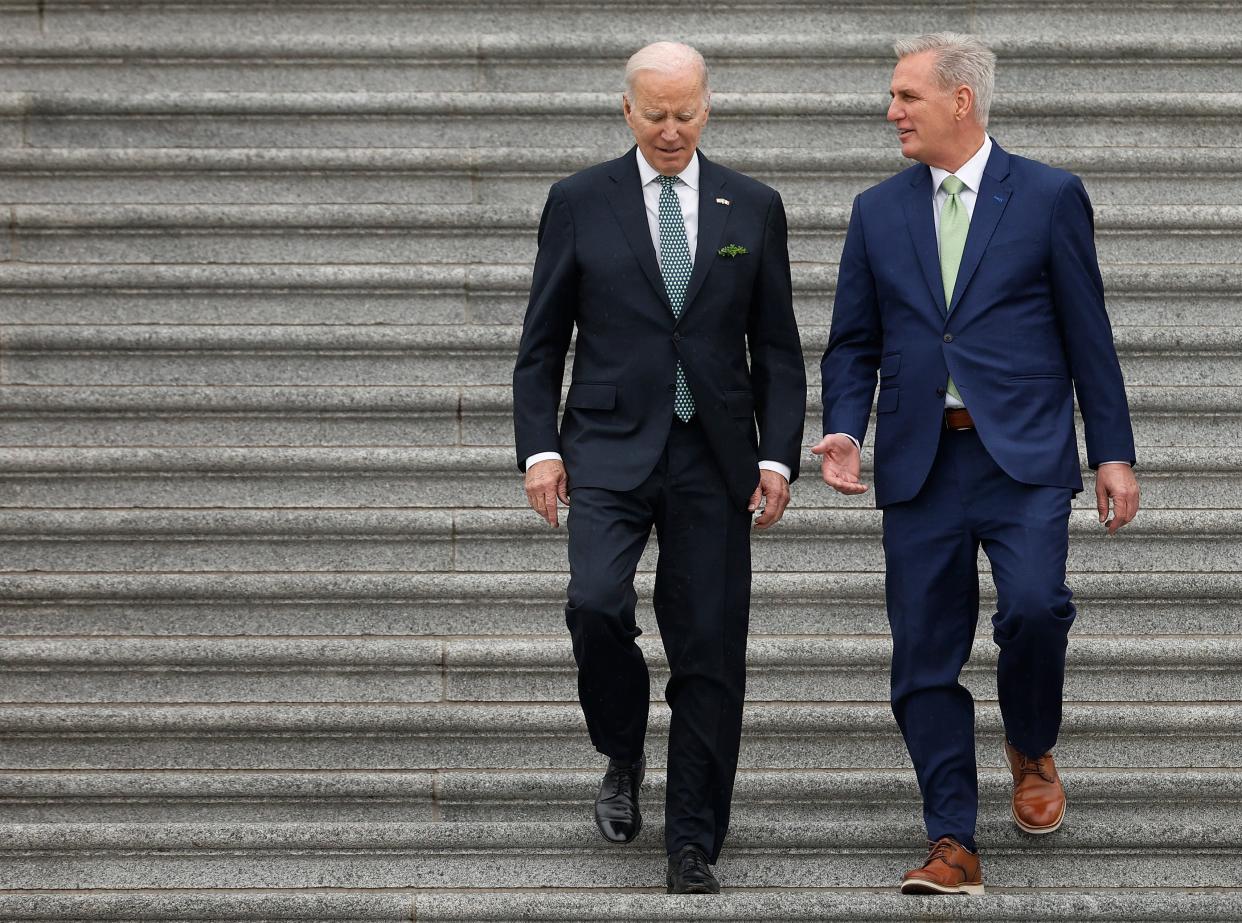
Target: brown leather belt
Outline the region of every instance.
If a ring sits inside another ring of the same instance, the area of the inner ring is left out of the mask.
[[[946,429],[953,431],[961,431],[973,429],[974,425],[973,419],[967,409],[963,408],[946,408],[944,414],[944,424]]]

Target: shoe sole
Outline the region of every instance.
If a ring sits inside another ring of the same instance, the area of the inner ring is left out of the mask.
[[[1020,819],[1011,804],[1011,816],[1016,826],[1025,833],[1032,835],[1044,835],[1052,833],[1059,829],[1063,822],[1065,814],[1065,806],[1063,805],[1060,815],[1053,824],[1041,827],[1037,827],[1026,824]]]
[[[971,885],[965,884],[957,886],[943,886],[927,881],[908,881],[901,884],[900,893],[904,894],[927,895],[952,895],[956,894],[969,895],[982,895],[986,893],[983,884]]]
[[[715,889],[708,886],[693,886],[684,891],[675,891],[671,879],[666,879],[666,894],[720,894],[718,885]]]

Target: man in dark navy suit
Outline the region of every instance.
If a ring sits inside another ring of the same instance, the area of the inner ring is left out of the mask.
[[[660,543],[653,604],[671,671],[665,842],[669,856],[667,886],[672,893],[714,893],[720,888],[711,871],[726,833],[741,730],[749,607],[751,515],[763,506],[755,527],[768,528],[782,517],[797,468],[805,408],[805,371],[792,305],[785,211],[776,191],[709,160],[695,150],[710,109],[707,72],[701,55],[684,44],[658,43],[638,51],[627,65],[623,112],[637,143],[627,154],[553,184],[540,224],[539,248],[514,378],[516,448],[531,506],[553,526],[558,524],[557,502],[572,503],[568,518],[570,579],[566,615],[578,668],[579,695],[593,745],[610,760],[595,806],[596,823],[607,841],[628,843],[642,827],[638,805],[649,697],[648,671],[636,640],[634,574],[653,525]],[[566,353],[577,328],[572,377],[559,427],[557,419]]]
[[[982,878],[974,840],[977,805],[973,702],[958,676],[970,653],[978,612],[977,552],[981,543],[989,559],[998,595],[993,636],[1000,649],[996,683],[1005,732],[1004,753],[1013,777],[1012,817],[1022,831],[1049,834],[1061,825],[1066,803],[1051,751],[1060,728],[1066,640],[1076,613],[1065,581],[1071,496],[1082,489],[1074,421],[1074,391],[1085,423],[1088,464],[1095,470],[1099,518],[1113,534],[1137,514],[1140,493],[1132,470],[1135,454],[1125,392],[1105,306],[1094,244],[1092,207],[1077,176],[1004,152],[985,132],[996,58],[974,37],[941,33],[898,43],[889,115],[906,156],[921,162],[856,197],[842,255],[830,337],[821,363],[825,438],[816,446],[825,482],[847,495],[860,493],[860,448],[879,378],[874,466],[877,506],[883,509],[887,607],[893,640],[891,703],[918,776],[931,848],[926,862],[903,878],[904,893],[982,893]]]

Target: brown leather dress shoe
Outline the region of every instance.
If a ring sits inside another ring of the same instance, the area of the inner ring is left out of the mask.
[[[1050,833],[1061,827],[1066,807],[1066,799],[1051,751],[1038,758],[1030,758],[1018,751],[1006,739],[1004,751],[1014,782],[1011,810],[1016,825],[1025,832],[1037,835]]]
[[[951,837],[946,836],[933,843],[929,842],[930,851],[927,859],[921,867],[910,871],[904,875],[900,891],[904,894],[964,894],[979,895],[985,893],[982,881],[980,860],[977,854],[971,852]]]

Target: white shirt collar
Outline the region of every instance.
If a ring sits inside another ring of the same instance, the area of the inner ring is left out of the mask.
[[[700,171],[699,157],[696,150],[692,156],[686,168],[678,175],[682,182],[692,190],[698,191]],[[637,162],[640,175],[641,185],[645,186],[654,181],[656,177],[660,175],[658,171],[647,162],[640,148],[636,148]]]
[[[964,183],[967,188],[977,195],[993,145],[989,136],[985,135],[985,140],[977,152],[961,167],[953,174]],[[930,167],[934,194],[939,192],[944,179],[951,174],[947,171],[936,167]]]

